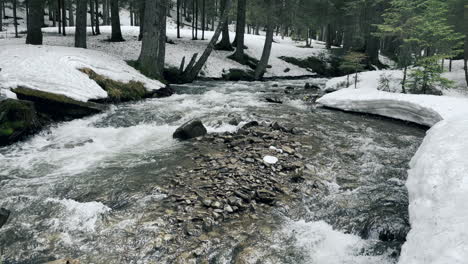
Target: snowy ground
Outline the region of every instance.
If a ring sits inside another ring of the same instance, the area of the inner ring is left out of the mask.
[[[9,90],[20,86],[32,89],[64,95],[79,101],[85,101],[107,97],[107,93],[94,81],[90,79],[87,75],[79,71],[80,68],[89,68],[101,75],[117,81],[128,82],[132,80],[142,82],[148,90],[155,90],[164,86],[161,82],[147,78],[136,70],[128,65],[122,60],[98,51],[64,47],[39,46],[25,45],[0,45],[0,68],[2,69],[0,73],[0,97],[14,97]]]
[[[447,96],[415,95],[377,91],[378,79],[378,72],[363,73],[357,89],[348,88],[329,94],[319,99],[318,103],[330,107],[350,111],[371,113],[418,123],[432,127],[428,132],[426,138],[411,162],[407,183],[410,203],[409,207],[411,230],[403,247],[399,264],[448,264],[465,263],[468,258],[468,208],[465,203],[468,198],[468,162],[466,158],[468,154],[468,99],[464,98]],[[332,87],[344,80],[339,78],[330,80],[326,87]],[[453,79],[459,79],[462,74],[455,71],[449,77]],[[387,72],[397,78],[398,72]]]
[[[270,61],[271,69],[268,69],[266,76],[292,76],[309,75],[314,74],[307,70],[288,63],[278,58],[282,56],[297,57],[295,58],[304,59],[310,56],[316,56],[326,51],[323,43],[313,43],[314,48],[304,48],[300,47],[303,43],[293,41],[289,38],[281,39],[281,37],[275,37]],[[137,60],[141,49],[141,42],[136,39],[139,33],[139,27],[122,26],[123,35],[126,41],[119,43],[113,43],[103,42],[110,37],[111,27],[107,26],[102,26],[100,31],[104,34],[100,36],[89,36],[88,41],[88,48],[102,51],[118,57],[125,60]],[[176,43],[174,45],[166,44],[166,66],[180,67],[179,66],[184,56],[188,61],[194,53],[202,54],[213,34],[212,30],[205,32],[205,40],[192,41],[191,36],[191,29],[187,27],[181,30],[181,39],[177,39],[176,30],[173,26],[168,25],[167,36]],[[226,58],[234,52],[214,50],[203,69],[204,76],[209,77],[221,77],[223,73],[233,68],[244,69],[249,68]],[[56,28],[44,28],[43,31],[47,33],[44,41],[46,45],[73,46],[74,40],[73,38],[74,28],[67,28],[68,37],[57,36]],[[264,41],[264,36],[250,35],[246,35],[245,40],[247,48],[246,53],[255,58],[259,59],[262,53]],[[231,40],[235,38],[235,33],[231,31]],[[201,36],[201,32],[199,32],[199,39]]]

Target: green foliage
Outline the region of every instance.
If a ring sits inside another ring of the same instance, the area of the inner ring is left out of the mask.
[[[353,73],[359,72],[364,70],[366,65],[364,62],[366,58],[366,55],[362,53],[356,52],[349,52],[343,57],[343,61],[339,67],[342,71],[348,74]]]
[[[438,64],[439,58],[438,56],[433,56],[429,57],[425,57],[418,60],[415,68],[410,72],[409,76],[409,80],[410,88],[408,92],[418,94],[441,94],[438,92],[438,88],[449,88],[453,86],[453,82],[447,79],[442,77],[443,70],[439,63]]]

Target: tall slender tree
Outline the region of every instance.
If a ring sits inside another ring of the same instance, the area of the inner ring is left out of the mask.
[[[19,38],[18,31],[17,13],[17,0],[13,0],[13,16],[14,24],[15,34],[15,38]]]
[[[112,32],[110,41],[115,42],[120,42],[124,41],[123,37],[122,37],[120,21],[119,10],[119,0],[110,0],[111,16]]]
[[[245,32],[246,12],[246,0],[238,0],[237,13],[236,35],[235,39],[236,49],[235,53],[234,54],[234,58],[238,61],[243,61],[245,56],[244,53],[244,36]]]
[[[3,10],[3,0],[0,0],[0,32],[3,31],[3,15],[4,17]]]
[[[94,6],[94,0],[89,0],[89,4],[90,18],[92,33],[92,35],[96,35],[95,27],[95,23]]]
[[[180,16],[181,16],[180,11],[180,7],[181,3],[180,0],[177,0],[176,6],[177,12],[176,10],[177,14],[177,38],[181,38],[180,33],[180,23],[181,25]]]
[[[70,27],[74,27],[75,26],[74,15],[73,8],[73,4],[74,0],[67,0],[68,12],[69,21],[69,25]]]
[[[222,35],[221,40],[217,45],[216,43],[215,49],[220,50],[225,50],[232,51],[233,49],[230,41],[229,28],[229,17],[228,15],[230,10],[225,6],[226,2],[225,1],[221,1],[220,6],[220,11],[221,13],[225,13],[225,21],[223,21]]]
[[[66,36],[67,17],[66,13],[65,0],[60,0],[61,4],[61,12],[62,28],[62,32],[63,36]]]
[[[165,58],[166,30],[166,12],[167,4],[166,0],[145,0],[145,9],[144,22],[144,27],[141,52],[138,61],[140,71],[148,76],[159,79],[163,79],[163,74]]]
[[[266,71],[270,57],[273,42],[274,28],[274,24],[273,13],[275,8],[272,2],[277,0],[266,0],[265,3],[266,3],[267,23],[267,27],[264,46],[261,58],[255,70],[255,76],[254,76],[256,80],[260,80],[264,75]]]
[[[101,33],[100,28],[99,11],[99,7],[100,3],[99,0],[95,0],[95,30],[97,35],[100,35]]]
[[[88,7],[87,1],[83,0],[77,0],[76,3],[76,10],[75,43],[75,47],[82,48],[87,48],[87,40],[86,42],[87,34],[87,5]]]
[[[464,65],[465,77],[467,85],[468,87],[468,4],[464,6],[464,27],[465,31],[464,42]]]
[[[42,20],[44,12],[44,0],[35,0],[31,2],[29,8],[31,9],[28,13],[27,33],[26,44],[38,45],[42,45],[43,40],[42,29],[41,31],[42,24]]]

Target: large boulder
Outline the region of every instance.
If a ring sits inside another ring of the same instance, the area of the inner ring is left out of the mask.
[[[196,119],[197,120],[192,120],[186,123],[181,126],[174,132],[173,137],[174,138],[182,140],[187,140],[189,139],[198,137],[207,134],[207,130],[203,124],[200,120]]]
[[[7,145],[22,139],[36,132],[43,127],[44,124],[47,123],[47,119],[43,116],[37,113],[34,103],[26,101],[11,99],[8,99],[0,101],[0,146]]]
[[[4,208],[0,208],[0,228],[6,223],[10,215],[10,211]]]
[[[19,87],[11,90],[17,95],[18,99],[30,101],[34,102],[37,111],[47,114],[55,120],[67,120],[77,118],[81,118],[90,115],[99,113],[107,109],[107,106],[101,104],[90,102],[83,102],[75,100],[66,96],[32,89],[24,87]]]

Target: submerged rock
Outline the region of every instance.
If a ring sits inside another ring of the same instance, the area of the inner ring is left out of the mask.
[[[0,228],[6,223],[10,215],[10,211],[4,208],[0,208]]]
[[[172,96],[175,92],[174,88],[173,88],[169,85],[165,87],[157,90],[153,92],[153,98],[162,98]]]
[[[207,134],[207,130],[201,121],[197,119],[198,120],[192,120],[186,123],[181,126],[174,132],[173,137],[174,138],[182,140],[186,140],[202,136],[206,134]]]
[[[283,100],[282,102],[279,98],[273,97],[268,97],[264,99],[266,100],[266,101],[270,103],[283,104]]]

